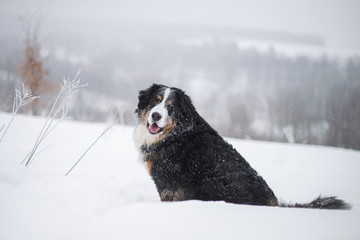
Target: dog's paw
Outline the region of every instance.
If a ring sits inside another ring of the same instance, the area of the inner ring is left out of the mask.
[[[176,191],[169,190],[165,190],[162,192],[160,194],[161,201],[181,201],[185,200],[185,196],[184,191],[182,188],[180,188]]]
[[[174,192],[173,191],[165,190],[160,194],[161,201],[173,201],[174,196]]]

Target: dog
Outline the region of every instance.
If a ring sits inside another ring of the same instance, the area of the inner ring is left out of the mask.
[[[156,84],[139,92],[137,109],[135,111],[138,121],[134,134],[135,144],[139,151],[139,158],[145,165],[157,188],[161,201],[201,200],[206,201],[223,201],[231,203],[268,206],[337,209],[349,209],[350,205],[335,197],[319,197],[307,204],[290,204],[280,203],[274,193],[265,181],[238,152],[235,148],[224,140],[197,112],[189,96],[182,89]]]

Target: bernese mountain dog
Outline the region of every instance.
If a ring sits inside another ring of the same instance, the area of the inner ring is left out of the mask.
[[[348,209],[350,205],[335,197],[319,197],[310,203],[306,204],[291,204],[279,203],[274,193],[265,181],[236,150],[233,146],[226,142],[197,112],[189,96],[181,89],[155,84],[147,89],[139,92],[139,100],[136,112],[138,119],[138,124],[134,132],[134,140],[139,151],[141,160],[145,165],[155,184],[160,197],[162,201],[202,200],[207,201],[224,201],[232,203],[243,204],[271,206],[315,208],[340,209]]]

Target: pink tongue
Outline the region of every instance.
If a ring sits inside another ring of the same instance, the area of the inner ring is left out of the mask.
[[[160,129],[155,122],[154,124],[150,125],[149,128],[150,132],[154,134],[158,133],[160,130]]]

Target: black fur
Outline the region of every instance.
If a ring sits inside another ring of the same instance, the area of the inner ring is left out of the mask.
[[[290,204],[286,203],[280,203],[279,205],[280,207],[297,208],[309,208],[328,209],[351,209],[351,205],[347,203],[340,199],[338,199],[334,196],[326,197],[319,196],[319,197],[313,200],[312,202],[303,204],[301,203]]]
[[[296,205],[279,204],[275,195],[265,181],[233,147],[228,143],[198,114],[189,97],[181,89],[171,88],[171,99],[173,103],[173,111],[169,112],[169,118],[177,120],[173,130],[162,139],[154,144],[142,144],[140,150],[143,156],[143,160],[150,165],[149,172],[157,187],[161,200],[166,201],[188,200],[193,199],[212,201],[222,200],[230,203],[288,207],[303,207],[336,209],[344,209],[350,206],[334,197],[324,198],[319,198],[308,204]],[[136,110],[140,125],[143,109],[147,112],[154,106],[151,102],[155,94],[167,87],[155,84],[146,90],[140,91],[138,109]]]

